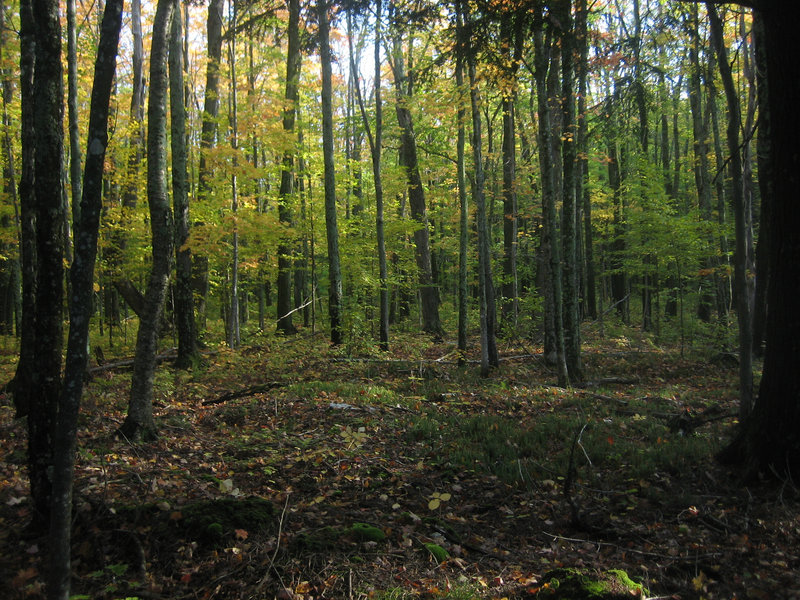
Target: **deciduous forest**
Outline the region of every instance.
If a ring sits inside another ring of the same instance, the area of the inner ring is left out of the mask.
[[[778,0],[209,0],[0,0],[0,589],[4,598],[278,599],[795,598],[800,594],[800,320],[796,310],[800,291],[800,69],[797,15]]]

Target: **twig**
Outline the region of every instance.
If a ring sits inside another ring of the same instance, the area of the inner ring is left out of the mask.
[[[203,401],[202,405],[205,406],[219,404],[231,400],[254,395],[260,393],[264,393],[287,384],[283,382],[267,382],[267,383],[255,385],[250,387],[228,393],[213,399]]]

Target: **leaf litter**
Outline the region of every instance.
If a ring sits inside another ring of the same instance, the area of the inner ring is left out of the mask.
[[[735,418],[699,419],[693,431],[670,428],[670,417],[735,414],[736,371],[672,351],[626,351],[595,344],[585,350],[585,362],[599,384],[565,391],[553,385],[555,373],[524,348],[504,347],[502,367],[486,379],[439,359],[453,351],[448,343],[423,343],[417,338],[398,341],[392,356],[347,357],[313,339],[297,339],[232,355],[221,351],[191,374],[161,367],[157,381],[157,422],[162,436],[154,443],[134,447],[112,437],[126,410],[129,374],[104,372],[87,387],[79,432],[80,449],[76,469],[73,551],[73,595],[89,598],[276,598],[298,600],[318,598],[534,598],[548,587],[543,575],[558,568],[579,568],[594,572],[622,569],[656,598],[792,598],[800,596],[800,530],[797,489],[790,482],[745,484],[713,461],[713,453],[731,434]],[[27,531],[30,514],[25,471],[24,422],[14,421],[8,401],[0,407],[0,572],[8,598],[43,598],[47,540]]]

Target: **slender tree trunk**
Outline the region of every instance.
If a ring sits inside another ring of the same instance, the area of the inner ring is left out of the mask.
[[[17,419],[28,415],[34,388],[33,374],[36,368],[36,315],[35,310],[38,263],[36,249],[35,149],[34,78],[35,39],[31,0],[20,0],[20,84],[21,106],[21,169],[19,186],[20,214],[19,240],[20,256],[22,317],[21,322],[19,359],[14,377],[6,388],[12,392]]]
[[[238,192],[238,152],[239,148],[238,137],[238,106],[236,60],[235,47],[235,35],[237,23],[237,4],[233,1],[230,5],[231,16],[228,41],[229,45],[230,90],[230,112],[229,116],[231,135],[231,145],[233,153],[232,162],[231,189],[231,208],[233,219],[231,270],[231,288],[230,313],[228,336],[228,344],[230,348],[238,348],[240,344],[239,267]]]
[[[457,33],[456,75],[457,97],[457,181],[459,201],[459,265],[458,288],[458,341],[457,346],[459,353],[458,363],[462,365],[466,363],[468,319],[468,236],[469,232],[468,215],[468,203],[465,158],[466,126],[466,103],[463,71],[466,58],[465,33],[463,25],[463,6],[460,0],[456,3]]]
[[[337,345],[343,342],[342,320],[342,279],[339,252],[339,237],[336,208],[335,170],[333,129],[331,52],[329,40],[329,6],[326,0],[317,0],[317,10],[319,21],[320,52],[322,79],[322,122],[325,210],[329,271],[329,311],[331,338],[332,344]]]
[[[289,18],[287,26],[288,41],[285,92],[286,103],[283,114],[283,128],[285,133],[290,136],[294,135],[297,110],[299,78],[301,65],[301,56],[299,23],[300,5],[299,0],[289,0]],[[285,334],[292,334],[296,332],[292,319],[292,246],[284,237],[277,249],[278,254],[277,311],[278,315],[277,330]],[[296,145],[284,151],[279,194],[278,210],[280,222],[288,227],[292,225],[292,215],[291,204],[294,200],[294,195],[296,178],[295,165]]]
[[[490,369],[499,365],[499,359],[496,342],[496,306],[491,264],[490,240],[484,188],[485,184],[482,145],[480,100],[476,74],[474,50],[468,47],[466,50],[472,115],[472,141],[474,174],[473,195],[476,207],[476,222],[478,233],[478,255],[480,306],[481,356],[481,374],[484,378],[489,375]]]
[[[217,120],[219,113],[219,78],[222,53],[222,0],[209,0],[208,8],[207,27],[208,62],[207,64],[198,171],[198,204],[202,205],[211,193],[211,180],[214,173],[207,157],[215,145],[217,134]],[[208,256],[197,253],[193,253],[193,279],[197,300],[196,307],[200,330],[205,329],[206,311],[206,301],[209,290],[208,270],[209,266]]]
[[[175,220],[174,241],[176,256],[176,272],[174,305],[178,342],[178,353],[175,364],[179,368],[188,368],[194,363],[196,355],[196,335],[192,281],[192,259],[191,250],[186,246],[189,236],[189,210],[187,168],[186,127],[186,108],[184,102],[184,83],[182,17],[179,3],[175,0],[175,5],[170,36],[169,59],[170,112],[172,163],[173,210]]]
[[[401,131],[400,138],[400,161],[406,173],[408,198],[412,217],[417,223],[418,228],[414,231],[415,253],[420,289],[423,331],[438,337],[444,334],[438,311],[439,300],[438,289],[433,277],[428,220],[425,193],[418,162],[416,137],[414,132],[412,115],[408,107],[413,95],[413,74],[405,72],[401,46],[399,37],[395,39],[394,53],[395,86],[397,94],[395,109]]]
[[[577,250],[578,226],[578,214],[576,193],[577,187],[576,179],[578,175],[577,128],[575,121],[574,70],[575,34],[572,25],[571,2],[565,0],[560,18],[563,29],[561,38],[562,52],[562,135],[563,141],[562,148],[563,187],[562,192],[562,239],[564,255],[563,268],[564,283],[563,294],[564,304],[563,313],[565,356],[570,381],[581,381],[582,373],[579,298],[579,274]]]
[[[32,7],[35,54],[33,85],[34,124],[35,129],[34,144],[35,215],[37,274],[34,329],[35,345],[28,423],[28,444],[29,474],[34,513],[33,517],[34,527],[46,523],[51,504],[54,426],[61,386],[61,378],[63,317],[62,313],[64,272],[63,263],[64,235],[64,213],[62,201],[63,129],[63,84],[61,54],[61,31],[58,2],[54,0],[33,0]]]
[[[73,224],[77,224],[80,220],[81,182],[82,173],[80,139],[78,119],[78,90],[76,12],[75,0],[67,0],[66,4],[67,14],[67,54],[68,104],[68,114],[70,154],[70,174],[72,217]]]
[[[587,20],[588,12],[586,0],[578,0],[578,7],[576,13],[576,26],[579,48],[578,77],[578,136],[577,140],[580,170],[576,180],[578,187],[576,191],[576,196],[583,206],[582,214],[584,231],[585,295],[586,314],[592,319],[597,319],[596,279],[594,257],[591,202],[591,196],[589,188],[588,129],[586,98],[588,91],[587,79],[588,75],[588,41]]]
[[[123,0],[107,0],[104,13],[96,61],[90,110],[87,152],[80,221],[76,223],[74,260],[70,272],[71,281],[70,322],[63,386],[59,404],[54,443],[53,492],[50,529],[50,567],[48,589],[48,600],[67,600],[70,596],[73,468],[77,441],[78,415],[88,357],[87,345],[92,307],[94,272],[102,201],[104,160],[108,141],[109,102],[114,76],[119,35],[121,29]]]
[[[745,418],[751,412],[753,403],[752,330],[750,292],[747,273],[747,230],[746,206],[742,178],[742,165],[739,144],[740,110],[738,96],[729,65],[727,51],[724,42],[722,24],[715,6],[710,3],[706,4],[711,23],[711,37],[717,56],[728,106],[729,116],[727,128],[728,150],[730,154],[730,161],[736,234],[736,247],[734,265],[734,274],[739,332],[739,361],[740,415]]]
[[[160,321],[170,274],[173,252],[173,219],[168,195],[166,176],[167,168],[166,111],[168,87],[167,67],[168,51],[168,36],[175,0],[158,0],[153,28],[150,59],[150,91],[148,104],[147,159],[147,188],[152,236],[152,264],[145,297],[145,305],[138,331],[127,416],[119,431],[122,436],[133,441],[154,439],[157,434],[152,409],[153,383]]]
[[[355,87],[363,123],[369,142],[372,160],[376,202],[376,233],[379,264],[379,346],[384,352],[389,350],[389,311],[388,274],[385,245],[384,222],[384,204],[381,168],[381,156],[383,133],[383,116],[381,88],[381,62],[382,24],[381,20],[382,0],[376,0],[376,13],[374,55],[375,132],[373,136],[359,84],[356,78]],[[357,69],[352,46],[352,39],[350,39],[350,70],[357,73]]]
[[[766,76],[765,36],[763,19],[760,13],[756,11],[753,16],[753,25],[758,108],[758,123],[759,133],[757,141],[757,157],[761,203],[761,215],[756,256],[756,275],[753,314],[753,351],[756,356],[763,356],[767,311],[766,295],[770,273],[768,260],[770,237],[771,209],[774,195],[773,182],[774,178],[772,150],[770,140],[772,136],[772,123],[769,106]]]
[[[560,255],[560,243],[558,235],[555,204],[556,188],[554,179],[556,170],[553,155],[552,129],[550,105],[548,99],[548,66],[552,67],[550,51],[552,45],[550,31],[545,37],[541,4],[536,10],[534,21],[535,66],[539,124],[539,146],[542,189],[543,215],[545,238],[543,242],[545,258],[547,265],[548,293],[551,294],[553,330],[559,386],[565,387],[570,384],[565,354],[565,345],[563,325],[562,278]]]
[[[711,221],[711,186],[709,172],[708,147],[708,127],[703,115],[702,90],[700,55],[700,38],[698,30],[698,21],[697,6],[692,4],[691,29],[692,42],[689,49],[690,69],[689,95],[692,118],[692,129],[695,161],[694,166],[695,183],[698,195],[701,218],[705,221]],[[698,307],[698,317],[704,321],[709,321],[711,317],[713,281],[711,274],[701,278],[701,292]],[[713,270],[713,264],[712,260],[705,260],[705,268]]]

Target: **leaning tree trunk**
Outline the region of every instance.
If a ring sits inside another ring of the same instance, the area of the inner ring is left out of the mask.
[[[339,238],[336,208],[335,172],[332,97],[332,60],[329,39],[329,19],[328,14],[329,6],[326,0],[317,0],[317,9],[319,21],[320,50],[322,81],[322,122],[325,210],[329,271],[329,310],[331,341],[335,346],[343,342],[342,322],[342,279],[339,252]]]
[[[151,440],[157,435],[152,409],[153,384],[159,333],[159,325],[171,269],[173,250],[173,220],[168,194],[166,177],[167,169],[166,112],[168,85],[167,71],[168,49],[168,33],[174,7],[174,0],[159,0],[154,21],[150,57],[150,92],[148,105],[147,160],[147,189],[152,237],[152,264],[145,297],[145,304],[138,331],[127,416],[118,433],[130,440]]]
[[[108,139],[109,104],[115,70],[118,43],[122,20],[123,0],[107,0],[104,12],[95,68],[89,119],[86,166],[83,175],[80,221],[76,223],[74,257],[70,273],[71,283],[70,320],[63,388],[59,404],[54,443],[53,487],[50,532],[50,564],[48,596],[50,600],[67,600],[70,596],[73,469],[77,440],[78,414],[88,359],[87,345],[92,308],[93,285],[103,188],[103,170]]]

